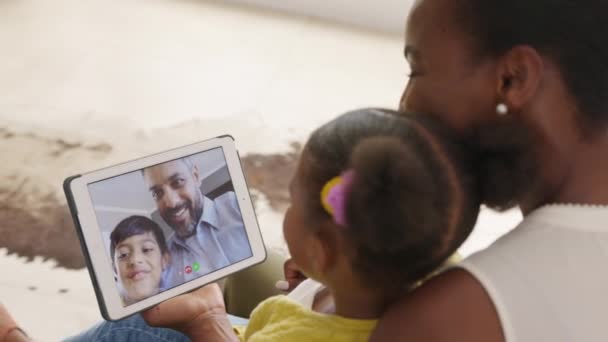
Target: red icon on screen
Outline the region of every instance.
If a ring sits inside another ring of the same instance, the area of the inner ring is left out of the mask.
[[[189,265],[185,267],[185,273],[188,274],[192,273],[192,267]]]

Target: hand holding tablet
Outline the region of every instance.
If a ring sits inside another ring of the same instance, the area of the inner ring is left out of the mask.
[[[117,320],[148,308],[165,300],[222,278],[230,274],[262,262],[266,254],[236,148],[232,137],[220,137],[213,139],[66,179],[64,189],[77,229],[103,317],[108,320]]]

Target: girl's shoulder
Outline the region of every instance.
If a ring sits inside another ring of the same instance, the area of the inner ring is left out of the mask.
[[[308,278],[303,281],[287,295],[287,297],[299,303],[306,308],[312,309],[316,294],[325,289],[324,285],[312,279]]]
[[[269,298],[260,304],[252,313],[245,335],[245,341],[260,341],[325,341],[329,340],[336,341],[367,341],[376,324],[376,320],[356,320],[344,318],[334,315],[328,315],[315,312],[286,296],[282,295]]]

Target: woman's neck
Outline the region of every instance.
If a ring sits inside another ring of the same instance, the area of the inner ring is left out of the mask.
[[[553,186],[553,192],[549,193],[545,192],[545,197],[537,196],[535,200],[524,201],[520,206],[524,215],[526,215],[542,205],[553,204],[608,205],[608,187],[604,186],[608,181],[608,158],[605,157],[608,153],[608,133],[604,137],[597,139],[593,143],[583,142],[571,153],[566,157],[570,159],[568,164],[561,168],[568,170],[561,179],[558,185]]]
[[[555,197],[551,202],[556,203],[566,203],[596,205],[608,205],[608,172],[608,133],[601,140],[593,143],[583,145],[575,155],[570,171]]]

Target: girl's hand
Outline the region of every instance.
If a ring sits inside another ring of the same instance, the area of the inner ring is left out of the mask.
[[[292,259],[288,259],[284,264],[284,271],[285,281],[281,281],[277,282],[277,288],[286,292],[290,292],[291,291],[307,278],[301,271],[299,267],[295,263]]]
[[[211,284],[194,291],[168,300],[142,313],[143,318],[149,325],[157,327],[165,327],[180,331],[188,336],[194,341],[239,341],[232,328],[227,316],[225,305],[220,287],[216,284]]]

